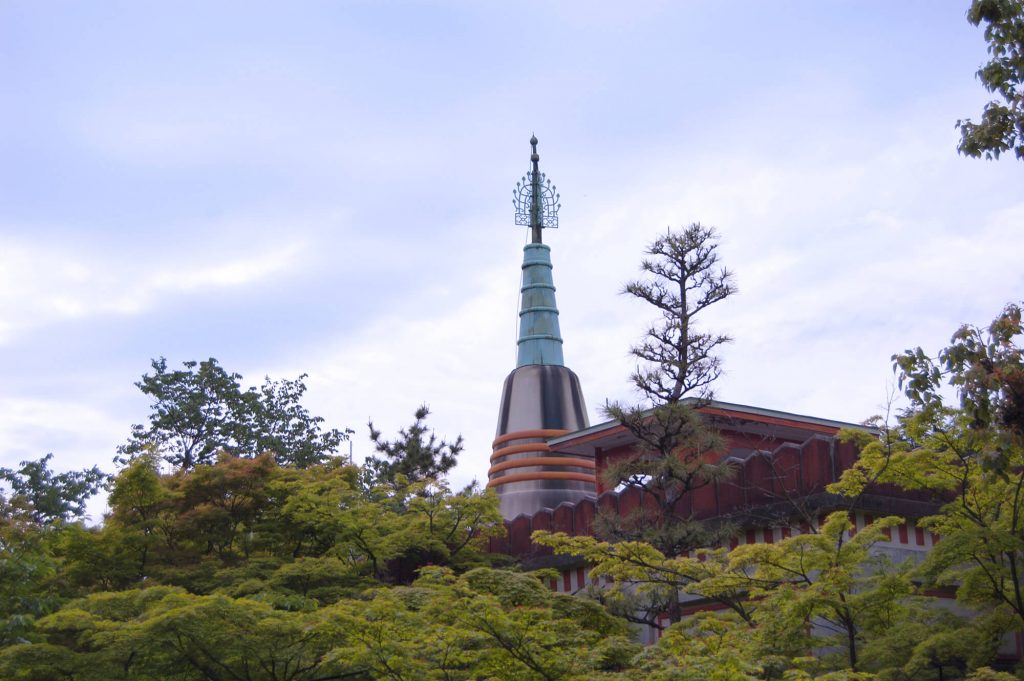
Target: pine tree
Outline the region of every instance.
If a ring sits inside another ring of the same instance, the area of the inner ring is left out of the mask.
[[[626,518],[608,514],[599,517],[598,531],[611,540],[645,540],[670,557],[707,543],[709,536],[702,524],[679,512],[679,500],[696,489],[728,476],[731,468],[713,458],[723,445],[720,435],[708,425],[697,410],[713,398],[712,384],[722,372],[718,350],[732,338],[700,329],[699,316],[710,307],[736,293],[732,272],[719,265],[718,236],[714,228],[694,223],[679,231],[670,230],[650,244],[640,268],[648,276],[626,284],[622,292],[650,304],[661,314],[630,352],[639,361],[630,379],[645,399],[639,404],[609,403],[604,411],[627,428],[637,443],[633,454],[609,465],[604,476],[606,484],[638,488],[646,498],[640,509]]]
[[[400,429],[398,438],[392,441],[383,440],[381,431],[375,428],[371,420],[368,424],[371,439],[374,443],[377,452],[385,455],[380,458],[373,456],[367,458],[365,468],[379,482],[394,483],[399,475],[404,476],[407,483],[440,478],[456,465],[458,455],[462,450],[463,442],[461,434],[451,443],[437,437],[433,431],[426,426],[425,422],[430,413],[428,405],[422,405],[415,411],[413,424],[406,429]]]

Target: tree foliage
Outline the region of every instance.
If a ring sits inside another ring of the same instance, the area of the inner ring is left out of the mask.
[[[952,337],[949,345],[932,357],[917,347],[892,357],[910,404],[887,435],[887,442],[866,443],[856,466],[846,472],[836,490],[854,494],[872,481],[896,484],[907,489],[929,490],[947,500],[940,513],[921,522],[943,540],[931,551],[919,574],[930,583],[956,588],[959,600],[985,613],[982,621],[1000,630],[1024,627],[1024,355],[1019,343],[1023,333],[1020,307],[1011,303],[986,329],[964,324]]]
[[[669,556],[716,541],[707,527],[678,512],[681,498],[697,489],[732,475],[731,467],[715,460],[714,453],[722,448],[721,437],[695,411],[713,396],[711,384],[722,373],[718,349],[731,340],[728,336],[700,330],[699,318],[710,307],[736,293],[732,274],[719,264],[717,233],[713,228],[694,223],[679,231],[669,231],[650,244],[640,268],[649,276],[626,284],[623,292],[654,306],[660,318],[649,327],[642,341],[630,350],[640,363],[630,378],[647,401],[639,405],[607,404],[606,413],[624,425],[637,443],[633,454],[610,464],[605,471],[605,482],[612,487],[623,485],[640,489],[646,500],[630,517],[602,513],[598,523],[600,533],[607,538],[648,541]]]
[[[650,243],[640,269],[649,276],[626,283],[623,292],[653,306],[660,313],[660,319],[650,325],[642,341],[632,347],[630,352],[640,363],[630,378],[638,390],[655,405],[674,403],[689,395],[710,399],[712,383],[721,375],[721,361],[717,354],[720,347],[732,340],[729,336],[700,330],[697,318],[708,308],[736,293],[732,273],[719,265],[718,236],[714,228],[695,223],[679,231],[669,231]]]
[[[583,558],[591,568],[591,582],[600,584],[590,595],[627,620],[661,630],[666,628],[663,618],[671,625],[683,620],[682,596],[688,594],[712,601],[732,611],[749,624],[753,623],[753,607],[748,598],[751,583],[746,573],[734,570],[724,550],[700,549],[692,556],[667,555],[649,543],[641,541],[604,542],[594,537],[581,536],[571,537],[564,534],[539,531],[532,536],[536,543],[553,548],[555,552]]]
[[[59,590],[53,582],[59,563],[54,554],[51,534],[28,514],[7,508],[0,518],[0,647],[26,641],[36,619],[47,614],[59,606],[60,600]]]
[[[199,465],[213,463],[219,451],[240,457],[253,457],[271,451],[279,463],[306,466],[322,462],[335,452],[347,435],[338,429],[322,430],[323,417],[312,417],[300,401],[306,390],[303,374],[294,380],[271,381],[268,377],[262,386],[241,389],[241,374],[226,372],[213,357],[204,361],[185,361],[181,370],[168,370],[166,358],[151,361],[153,374],[145,374],[135,386],[152,399],[149,425],[134,424],[129,442],[119,448],[119,462],[124,463],[155,447],[172,466],[187,470]]]
[[[723,635],[735,627],[728,620],[745,627],[747,672],[753,673],[752,660],[759,660],[762,673],[767,666],[791,667],[807,650],[842,650],[843,658],[818,661],[832,668],[858,670],[861,646],[884,635],[913,589],[906,569],[895,570],[871,550],[883,537],[885,530],[902,521],[894,517],[880,519],[860,532],[853,533],[846,511],[832,513],[818,532],[793,536],[771,544],[747,544],[728,551],[719,548],[699,549],[693,555],[669,557],[645,542],[605,543],[591,537],[570,537],[561,533],[536,532],[533,540],[563,553],[584,558],[591,566],[591,582],[605,584],[591,594],[626,619],[661,629],[662,616],[672,624],[670,631],[694,633],[681,608],[687,601],[714,604],[731,616],[725,623],[705,625],[709,628],[721,627]]]
[[[55,473],[48,466],[54,455],[48,454],[37,461],[22,461],[18,470],[0,468],[0,480],[7,482],[12,492],[11,503],[25,507],[35,520],[42,523],[48,523],[80,517],[86,513],[85,502],[97,493],[108,480],[108,476],[95,466],[88,469]]]
[[[0,673],[5,678],[73,679],[81,681],[133,679],[206,680],[326,681],[333,679],[467,680],[484,678],[534,680],[625,678],[605,674],[612,646],[636,653],[637,647],[626,640],[625,624],[603,613],[600,608],[547,590],[532,576],[479,568],[458,576],[443,568],[432,568],[411,587],[369,590],[359,599],[343,599],[322,608],[291,610],[278,608],[260,599],[192,594],[180,588],[155,586],[121,592],[95,594],[76,600],[39,623],[39,631],[49,642],[17,644],[0,651]]]
[[[727,527],[713,528],[693,518],[682,503],[684,497],[705,486],[732,476],[734,471],[728,463],[716,460],[725,445],[719,433],[703,421],[693,404],[669,403],[651,410],[634,407],[627,409],[610,408],[609,413],[627,428],[636,440],[632,453],[624,458],[609,462],[603,474],[605,481],[611,486],[631,487],[641,491],[644,501],[632,514],[604,513],[599,515],[597,527],[603,537],[616,540],[637,540],[647,542],[669,555],[678,555],[694,548],[713,544],[728,533]]]
[[[973,0],[967,13],[968,22],[976,26],[984,25],[984,37],[987,42],[990,60],[975,73],[987,91],[1000,98],[985,105],[980,122],[976,123],[968,119],[957,121],[962,136],[958,147],[959,153],[977,158],[983,156],[988,159],[999,158],[1000,154],[1012,150],[1018,160],[1024,160],[1024,4],[1019,0]]]
[[[375,480],[393,483],[401,477],[408,482],[419,482],[424,480],[441,478],[456,465],[458,456],[463,448],[463,440],[460,434],[453,443],[438,438],[425,422],[430,413],[428,405],[422,405],[415,411],[413,424],[407,428],[400,429],[398,438],[392,441],[384,440],[381,432],[375,428],[371,420],[368,424],[370,435],[376,449],[383,457],[369,456],[366,461],[367,470]]]
[[[335,560],[337,586],[412,581],[418,568],[427,563],[465,568],[487,563],[482,543],[501,523],[493,495],[470,489],[453,494],[443,482],[377,486],[370,490],[361,487],[359,470],[338,460],[305,468],[279,466],[269,454],[247,460],[222,454],[218,462],[160,476],[151,460],[138,459],[116,476],[110,498],[111,512],[103,528],[70,535],[66,549],[68,578],[87,588],[125,588],[152,580],[184,586],[197,593],[208,593],[219,588],[234,589],[256,574],[307,586],[319,578],[316,574],[299,575],[294,566],[277,576],[275,570],[303,559]],[[96,572],[88,567],[106,555],[123,569]],[[312,570],[313,562],[300,570]]]
[[[113,479],[106,522],[97,528],[71,523],[45,524],[27,511],[7,506],[0,533],[0,679],[96,679],[255,679],[307,681],[347,678],[381,678],[371,660],[376,651],[365,633],[389,617],[385,630],[405,631],[426,646],[436,617],[456,603],[460,618],[448,622],[452,641],[474,640],[480,648],[441,676],[430,669],[455,664],[436,647],[406,651],[400,678],[473,678],[469,664],[526,669],[499,646],[517,636],[536,635],[519,613],[505,615],[495,595],[513,576],[482,579],[480,569],[492,563],[485,546],[489,535],[504,528],[494,495],[469,488],[453,494],[442,480],[362,485],[360,470],[339,459],[303,467],[279,464],[269,453],[246,459],[220,452],[216,461],[161,474],[156,454],[144,451]],[[556,628],[565,636],[614,618],[594,610],[583,623],[585,606],[551,608],[552,595],[533,577],[525,578],[546,600],[533,622],[579,612]],[[479,575],[492,595],[451,590],[462,573]],[[433,569],[448,575],[430,590],[396,591]],[[516,655],[544,658],[547,639],[519,641]],[[409,607],[391,610],[405,592],[412,595]],[[518,678],[569,678],[532,676],[524,670]],[[490,634],[467,629],[492,626]],[[432,605],[420,613],[426,595]]]

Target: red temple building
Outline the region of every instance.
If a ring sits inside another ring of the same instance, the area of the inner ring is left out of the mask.
[[[517,364],[504,383],[487,484],[497,492],[510,531],[506,540],[495,543],[495,549],[525,557],[536,551],[529,545],[529,533],[536,529],[554,529],[576,534],[590,534],[593,514],[601,507],[625,514],[643,502],[637,490],[613,491],[604,488],[601,473],[611,461],[633,454],[636,445],[628,428],[615,421],[589,426],[579,378],[564,363],[549,245],[542,243],[543,229],[558,227],[559,196],[539,168],[537,138],[532,138],[531,168],[515,190],[516,223],[530,228],[532,239],[524,248]],[[685,518],[741,520],[754,536],[765,537],[769,528],[787,528],[797,507],[823,513],[839,508],[840,499],[824,489],[856,460],[857,450],[836,437],[842,428],[866,428],[860,425],[724,402],[709,402],[698,410],[723,436],[727,444],[720,456],[732,461],[737,473],[731,480],[702,487],[682,497],[677,513]],[[935,511],[935,504],[894,489],[877,489],[862,504],[867,514],[898,514],[915,518]],[[917,533],[907,546],[928,548],[930,540],[916,541]]]
[[[607,489],[600,475],[610,462],[634,454],[637,440],[618,420],[589,426],[579,378],[564,364],[549,246],[542,243],[542,229],[557,227],[558,195],[539,169],[538,141],[533,137],[530,170],[514,192],[518,224],[531,228],[532,240],[524,249],[517,365],[505,380],[487,485],[496,490],[506,522],[506,535],[491,539],[490,550],[514,557],[525,569],[556,568],[560,576],[549,585],[558,592],[576,593],[590,586],[589,570],[581,558],[555,554],[531,541],[533,531],[563,532],[575,536],[592,534],[598,512],[627,515],[650,502],[638,488]],[[850,499],[829,493],[826,488],[857,460],[857,446],[839,439],[841,429],[875,430],[861,425],[712,400],[697,410],[723,437],[727,446],[716,456],[731,461],[735,474],[729,479],[708,484],[680,497],[675,514],[736,528],[729,544],[772,543],[797,534],[815,531],[831,511],[850,510],[854,534],[879,517],[897,515],[907,520],[888,531],[874,550],[887,553],[897,563],[909,558],[920,560],[940,538],[915,524],[917,519],[937,513],[940,503],[930,496],[885,485],[870,486],[851,511]],[[1007,640],[1003,652],[1007,657],[1020,658],[1020,636]],[[687,612],[712,607],[694,598],[686,601]],[[660,635],[655,627],[641,632],[641,638],[650,643]]]
[[[712,522],[727,522],[739,529],[731,545],[773,541],[814,529],[829,512],[848,508],[850,500],[825,491],[857,458],[855,445],[840,441],[838,434],[842,428],[864,428],[858,425],[715,401],[698,409],[724,437],[727,443],[725,455],[736,469],[731,479],[706,485],[680,497],[678,515]],[[599,474],[609,461],[631,454],[636,443],[628,429],[614,421],[540,441],[555,457],[574,456],[594,461],[596,496],[562,503],[519,515],[506,521],[507,535],[491,540],[491,550],[516,556],[528,566],[554,566],[569,559],[551,555],[548,549],[531,544],[530,536],[534,530],[560,531],[572,535],[591,535],[595,515],[601,510],[626,515],[646,502],[640,489],[606,490],[601,487]],[[899,558],[928,550],[938,538],[913,524],[913,519],[936,513],[939,504],[925,495],[878,484],[858,499],[855,521],[859,529],[876,517],[897,515],[908,518],[908,523],[896,529],[885,544]],[[558,590],[576,591],[581,585],[572,570],[580,566],[566,565],[568,576]]]

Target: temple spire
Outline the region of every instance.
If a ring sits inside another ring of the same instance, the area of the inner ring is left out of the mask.
[[[542,229],[558,227],[559,196],[556,189],[540,170],[536,135],[530,138],[531,148],[531,170],[521,180],[514,191],[514,204],[516,208],[516,224],[531,227],[531,242],[524,247],[517,366],[536,365],[563,365],[563,354],[553,280],[550,248],[542,242]]]
[[[498,493],[502,516],[511,519],[523,513],[532,515],[541,508],[593,498],[596,493],[594,456],[560,452],[548,444],[548,440],[588,426],[587,412],[578,377],[564,364],[562,346],[552,273],[551,248],[542,242],[543,230],[558,227],[559,196],[556,189],[540,170],[537,138],[532,136],[531,168],[513,190],[516,225],[530,228],[531,240],[523,248],[521,299],[516,367],[505,380],[487,485]]]

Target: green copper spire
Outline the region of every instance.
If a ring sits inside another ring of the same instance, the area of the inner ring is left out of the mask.
[[[564,502],[575,502],[596,497],[595,458],[590,453],[560,452],[548,445],[548,438],[580,430],[589,426],[585,403],[578,376],[565,365],[553,282],[550,247],[542,242],[543,230],[558,227],[559,197],[555,188],[540,171],[536,137],[532,137],[531,168],[514,189],[515,223],[530,228],[531,238],[524,248],[517,365],[504,382],[487,484],[499,497],[502,516],[509,520],[524,514],[532,515],[542,508],[555,508]]]
[[[539,170],[538,140],[534,135],[530,141],[532,147],[531,170],[521,181],[514,192],[514,204],[516,208],[516,224],[531,227],[532,240],[524,248],[517,366],[536,365],[551,365],[564,366],[562,347],[549,247],[542,243],[542,230],[547,227],[556,228],[558,223],[559,197],[555,188]]]

